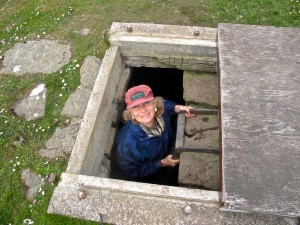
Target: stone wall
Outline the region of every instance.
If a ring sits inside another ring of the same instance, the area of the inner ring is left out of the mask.
[[[196,114],[195,117],[185,118],[184,129],[183,147],[188,149],[180,155],[180,162],[178,182],[181,186],[185,186],[215,190],[219,190],[219,158],[218,154],[204,152],[199,149],[212,149],[210,148],[218,149],[219,141],[218,115],[214,115]],[[214,73],[197,72],[185,71],[183,76],[184,98],[186,105],[189,105],[199,109],[204,108],[209,108],[216,109],[218,106],[218,76]]]

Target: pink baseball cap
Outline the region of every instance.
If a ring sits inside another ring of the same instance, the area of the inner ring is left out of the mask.
[[[153,93],[150,87],[146,85],[138,85],[140,86],[135,86],[131,88],[126,92],[125,97],[125,101],[127,105],[127,108],[131,108],[142,103],[153,100],[153,98],[154,100]]]

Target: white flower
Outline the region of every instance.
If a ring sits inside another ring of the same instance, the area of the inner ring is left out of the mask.
[[[78,68],[81,66],[78,64],[74,65]]]
[[[60,94],[59,93],[59,97],[62,97],[64,95]]]
[[[43,190],[42,193],[43,197],[45,194],[45,192]]]

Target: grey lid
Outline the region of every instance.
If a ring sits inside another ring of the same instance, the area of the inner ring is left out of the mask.
[[[222,209],[229,211],[247,211],[290,216],[300,216],[300,29],[228,24],[219,24],[218,29],[219,62],[222,138]]]

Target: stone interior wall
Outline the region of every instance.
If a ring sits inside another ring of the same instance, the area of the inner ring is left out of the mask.
[[[193,152],[186,151],[180,154],[180,161],[178,181],[179,185],[184,186],[214,190],[218,190],[219,184],[219,158],[218,154],[208,153],[204,153],[195,151],[196,148],[213,148],[217,149],[219,142],[218,115],[212,115],[198,114],[194,117],[186,118],[184,132],[184,147],[193,147]],[[212,109],[217,109],[218,105],[218,77],[216,73],[197,72],[185,71],[183,76],[184,98],[186,104],[199,109],[203,108]]]

